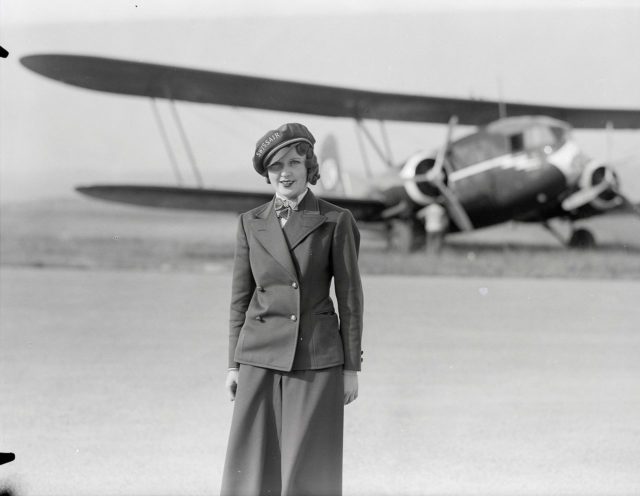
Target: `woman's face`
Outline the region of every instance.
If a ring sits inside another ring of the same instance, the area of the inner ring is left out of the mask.
[[[276,161],[272,162],[267,168],[268,176],[271,183],[277,193],[290,200],[297,200],[297,197],[304,191],[307,186],[307,170],[305,166],[305,157],[301,155],[296,151],[295,146],[291,146],[287,152]]]

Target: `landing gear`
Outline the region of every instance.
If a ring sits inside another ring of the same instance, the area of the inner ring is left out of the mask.
[[[591,231],[587,229],[583,228],[578,228],[573,231],[567,245],[571,248],[580,249],[590,249],[595,248],[596,244],[595,238]]]
[[[543,224],[545,228],[559,240],[564,246],[575,249],[591,249],[596,247],[596,241],[594,236],[591,231],[585,228],[575,228],[575,230],[571,224],[571,231],[568,239],[548,222],[544,222]]]

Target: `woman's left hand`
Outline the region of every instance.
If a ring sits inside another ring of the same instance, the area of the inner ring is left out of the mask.
[[[353,401],[358,397],[358,374],[356,371],[348,370],[343,370],[344,386],[344,404],[347,405]]]

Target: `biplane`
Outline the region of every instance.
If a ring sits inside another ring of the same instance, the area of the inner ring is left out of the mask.
[[[319,196],[350,210],[358,221],[395,227],[388,232],[402,232],[401,249],[409,250],[426,230],[421,215],[425,207],[434,203],[442,204],[449,218],[448,232],[467,231],[510,221],[533,222],[542,224],[568,246],[594,246],[596,241],[590,230],[573,228],[574,221],[624,208],[640,216],[640,209],[621,192],[619,178],[612,166],[585,155],[572,136],[572,128],[640,129],[640,109],[573,108],[556,106],[377,92],[98,57],[56,54],[23,56],[21,63],[27,68],[43,76],[71,85],[97,91],[159,99],[299,113],[329,117],[347,117],[355,120],[361,143],[367,142],[389,168],[383,175],[373,175],[365,162],[368,173],[368,194],[355,197],[344,187],[343,168],[338,159],[335,139],[331,136],[318,148],[324,189]],[[242,212],[270,199],[270,193],[205,188],[200,181],[200,187],[148,185],[94,185],[75,188],[81,193],[100,199],[145,206],[216,211]],[[446,140],[397,163],[392,161],[384,126],[386,120],[447,125]],[[563,237],[550,224],[550,219],[564,219],[572,226],[571,236]],[[371,120],[381,121],[384,139],[378,144],[367,126]],[[475,131],[454,140],[451,136],[456,125],[475,126]],[[185,146],[189,152],[189,141],[174,110]]]

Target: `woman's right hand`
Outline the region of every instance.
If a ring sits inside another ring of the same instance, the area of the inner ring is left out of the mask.
[[[230,396],[230,400],[233,401],[235,400],[236,393],[238,381],[238,369],[230,369],[227,373],[225,384]]]

